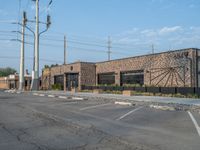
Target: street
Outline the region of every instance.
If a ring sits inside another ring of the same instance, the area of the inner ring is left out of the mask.
[[[54,95],[46,94],[37,94],[29,92],[25,93],[6,93],[2,91],[0,93],[0,150],[56,150],[86,150],[101,149],[130,150],[128,149],[139,150],[199,150],[200,144],[200,113],[192,109],[178,110],[174,109],[168,110],[157,109],[157,107],[150,107],[149,103],[145,102],[134,102],[134,105],[118,104],[115,100],[111,99],[90,97],[82,99],[79,97],[64,96],[56,97]]]

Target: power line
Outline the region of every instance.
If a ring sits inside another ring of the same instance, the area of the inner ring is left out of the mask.
[[[77,47],[69,46],[67,47],[73,49],[73,51],[84,51],[93,52],[104,53],[108,53],[108,51],[104,50],[88,49],[90,48]],[[51,47],[52,47],[59,48],[57,47],[63,48],[63,46],[61,45],[50,44],[44,43],[39,44],[42,46]],[[127,55],[131,55],[131,53],[125,53],[117,51],[111,52],[114,54]],[[32,45],[34,45],[34,43],[30,42],[25,42],[25,44]],[[17,39],[13,39],[13,41],[17,41],[21,42],[21,41]]]
[[[50,59],[40,58],[41,61],[48,62],[61,63],[63,62],[61,61],[59,61]],[[14,56],[0,56],[0,58],[5,59],[20,59],[20,57]],[[34,58],[32,57],[26,57],[26,59],[31,60]]]
[[[0,41],[12,41],[9,39],[0,39]]]
[[[111,56],[111,40],[109,35],[108,40],[108,47],[107,45],[108,51],[107,50],[108,55],[108,60],[109,62],[111,58],[110,54]]]
[[[21,0],[19,0],[19,4],[18,15],[18,22],[20,22],[20,18],[21,8]],[[19,31],[19,23],[17,26],[17,30]],[[17,32],[17,39],[19,35],[18,34]]]
[[[9,24],[17,21],[15,20],[1,20],[0,23],[4,23],[7,24],[8,23]]]

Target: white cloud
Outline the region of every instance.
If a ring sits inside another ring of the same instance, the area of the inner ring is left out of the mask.
[[[142,34],[148,37],[152,37],[157,35],[155,34],[157,34],[155,30],[149,29],[145,29],[147,30],[142,30],[141,33]]]
[[[172,33],[182,30],[182,27],[180,26],[175,26],[173,27],[165,27],[160,29],[159,32],[160,35]]]
[[[196,26],[186,27],[178,26],[174,26],[172,27],[166,27],[154,29],[141,29],[137,28],[133,33],[131,28],[130,33],[129,31],[121,32],[124,34],[118,34],[118,36],[114,36],[113,38],[114,42],[113,43],[125,44],[126,46],[130,45],[135,47],[137,49],[149,49],[150,45],[154,44],[157,49],[162,50],[166,50],[170,48],[168,47],[172,47],[176,49],[182,48],[195,47],[200,48],[200,27]]]

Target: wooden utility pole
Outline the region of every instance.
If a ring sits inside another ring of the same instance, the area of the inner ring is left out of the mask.
[[[109,35],[108,40],[108,53],[107,51],[108,55],[108,60],[109,62],[111,58],[110,54],[111,56],[111,40]]]
[[[64,36],[64,66],[66,63],[66,51],[67,45],[66,36]]]

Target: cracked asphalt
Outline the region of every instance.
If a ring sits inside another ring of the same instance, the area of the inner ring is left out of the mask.
[[[70,98],[62,99],[57,97],[37,96],[31,94],[33,93],[20,93],[22,94],[0,92],[0,150],[92,150],[96,149],[115,150],[193,150],[199,150],[200,144],[200,136],[197,131],[197,129],[188,114],[187,110],[172,111],[156,109],[149,107],[149,103],[145,103],[139,102],[132,106],[120,105],[116,105],[113,100],[107,99],[90,98],[83,100],[75,100]],[[200,115],[198,111],[189,110],[195,118],[198,126],[200,123]]]

